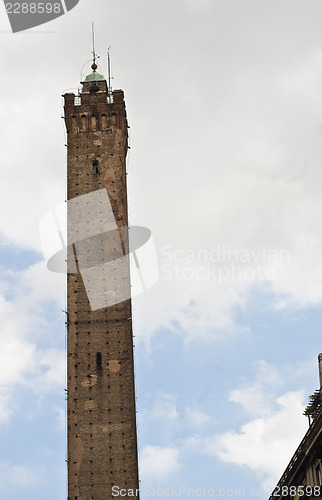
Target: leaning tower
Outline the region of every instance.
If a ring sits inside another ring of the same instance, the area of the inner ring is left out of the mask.
[[[68,500],[110,500],[113,495],[113,486],[127,490],[138,490],[138,473],[131,303],[128,255],[128,223],[126,169],[126,157],[128,146],[128,129],[123,90],[110,91],[104,76],[98,73],[94,57],[92,73],[85,77],[79,97],[70,92],[64,95],[64,106],[67,137],[68,246],[67,302],[68,322],[67,348],[68,440]]]

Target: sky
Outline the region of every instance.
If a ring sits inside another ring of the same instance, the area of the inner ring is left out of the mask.
[[[48,271],[42,249],[39,222],[44,214],[66,200],[66,135],[62,118],[62,93],[77,90],[83,76],[91,72],[91,21],[95,24],[99,71],[106,76],[106,54],[110,45],[113,89],[124,89],[129,126],[128,189],[130,224],[150,228],[158,259],[159,281],[133,300],[140,483],[144,496],[165,496],[235,496],[268,498],[309,426],[302,413],[310,395],[319,387],[317,360],[321,347],[322,295],[321,232],[322,194],[322,41],[320,1],[278,0],[81,0],[68,14],[26,31],[12,33],[3,3],[0,7],[1,178],[0,199],[0,500],[41,500],[67,497],[65,390],[65,276]]]

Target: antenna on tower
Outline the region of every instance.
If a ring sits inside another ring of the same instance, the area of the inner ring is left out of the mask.
[[[111,90],[111,79],[110,62],[110,47],[109,45],[107,54],[108,60],[108,87],[110,93]]]
[[[110,45],[108,48],[107,54],[108,78],[108,95],[111,96],[112,94],[112,90],[111,81],[113,78],[111,75],[110,57]]]
[[[95,51],[95,39],[94,28],[94,24],[92,21],[92,47],[93,63],[91,67],[95,72],[97,68],[98,67],[96,63],[96,58],[97,60],[100,56],[97,55]]]
[[[93,64],[97,63],[96,62],[95,44],[94,28],[94,24],[92,21],[92,45],[93,51],[92,49],[93,60]]]

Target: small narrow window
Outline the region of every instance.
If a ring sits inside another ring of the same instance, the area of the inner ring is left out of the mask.
[[[99,173],[98,166],[98,162],[96,159],[94,162],[93,160],[92,167],[92,172],[93,174],[97,174]]]
[[[101,352],[97,352],[96,355],[96,361],[97,369],[100,370],[102,369],[102,356]]]

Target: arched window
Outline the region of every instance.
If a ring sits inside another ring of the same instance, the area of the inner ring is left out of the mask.
[[[82,131],[86,131],[87,127],[87,122],[86,117],[87,116],[83,115],[81,117],[81,129]]]
[[[98,174],[99,172],[98,165],[98,161],[96,160],[94,160],[92,164],[92,173],[94,174]]]
[[[91,118],[91,128],[94,132],[97,128],[97,120],[95,115],[92,115]]]
[[[107,118],[106,114],[102,114],[101,119],[101,121],[102,129],[105,130],[107,129]]]

